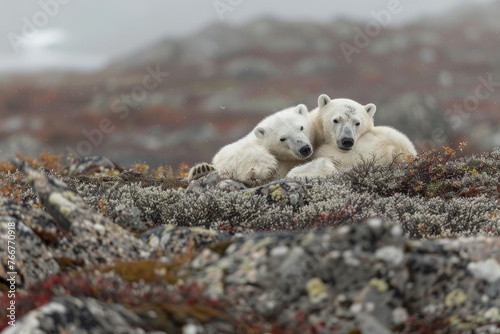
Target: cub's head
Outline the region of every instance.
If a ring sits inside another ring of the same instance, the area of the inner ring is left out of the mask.
[[[342,151],[347,152],[354,148],[357,140],[365,133],[371,129],[374,125],[373,117],[376,111],[376,106],[373,104],[362,105],[355,101],[348,99],[331,99],[325,94],[321,94],[318,99],[318,116],[322,125],[322,129],[325,140],[336,143],[337,147]]]
[[[285,161],[294,161],[306,159],[312,155],[313,151],[311,142],[313,135],[310,114],[306,106],[302,104],[280,111],[267,117],[258,124],[254,130],[254,133],[258,140],[259,144],[269,150],[278,160]]]

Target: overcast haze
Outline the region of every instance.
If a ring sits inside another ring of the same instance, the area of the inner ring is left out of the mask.
[[[16,53],[9,40],[14,34],[22,37],[23,17],[33,22],[33,16],[42,10],[40,2],[48,3],[55,0],[20,2],[0,0],[1,7],[0,16],[0,63],[0,70],[9,71],[42,69],[48,67],[59,67],[89,69],[95,69],[107,63],[110,59],[132,53],[147,45],[168,37],[177,37],[194,32],[213,22],[222,22],[214,6],[215,1],[199,0],[182,1],[178,0],[148,0],[143,2],[126,0],[73,0],[64,5],[60,5],[60,9],[37,34],[27,42],[19,46],[20,52]],[[288,20],[319,20],[324,22],[340,17],[346,17],[358,19],[370,19],[370,11],[385,9],[389,0],[363,0],[348,2],[335,2],[324,0],[315,0],[290,3],[286,0],[267,1],[261,0],[244,0],[224,16],[224,23],[242,24],[263,16],[270,16]],[[392,24],[401,25],[424,16],[440,16],[454,8],[473,3],[490,3],[494,0],[421,0],[417,1],[401,0],[402,12],[393,18]],[[219,0],[225,4],[229,1]]]

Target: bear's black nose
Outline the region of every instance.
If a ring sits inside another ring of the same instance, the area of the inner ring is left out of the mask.
[[[352,148],[354,144],[354,140],[351,138],[346,138],[342,139],[341,143],[344,148]]]
[[[310,155],[312,151],[310,146],[308,145],[304,146],[299,150],[299,151],[302,156],[306,157]]]

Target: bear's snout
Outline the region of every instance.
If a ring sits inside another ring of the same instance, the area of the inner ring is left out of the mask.
[[[343,138],[341,141],[341,147],[339,148],[346,150],[351,150],[354,145],[354,139],[352,138]]]
[[[307,157],[312,153],[312,150],[310,146],[308,145],[306,145],[302,147],[299,151],[302,156]]]

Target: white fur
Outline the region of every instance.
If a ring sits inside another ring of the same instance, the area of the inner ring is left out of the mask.
[[[413,144],[404,134],[390,127],[382,126],[375,127],[373,119],[377,107],[373,104],[362,105],[352,100],[346,99],[337,99],[331,100],[327,95],[323,94],[318,99],[318,107],[311,112],[312,123],[316,133],[314,142],[315,152],[313,156],[313,161],[291,170],[288,176],[292,177],[325,176],[337,170],[343,170],[365,161],[373,161],[377,164],[387,165],[393,162],[405,162],[408,155],[416,157],[417,153]],[[324,158],[334,161],[336,169],[329,168]],[[353,145],[348,150],[349,142]]]
[[[286,175],[287,177],[296,178],[324,177],[337,171],[334,162],[329,158],[324,157],[320,157],[315,159],[310,162],[303,164],[294,168]]]
[[[310,115],[306,106],[301,104],[275,113],[267,117],[256,126],[253,131],[243,138],[231,144],[224,146],[214,157],[212,161],[215,168],[224,176],[245,182],[266,181],[284,177],[291,169],[312,156],[312,142],[313,134],[310,122]],[[311,153],[305,156],[299,151],[307,146],[311,149]]]

